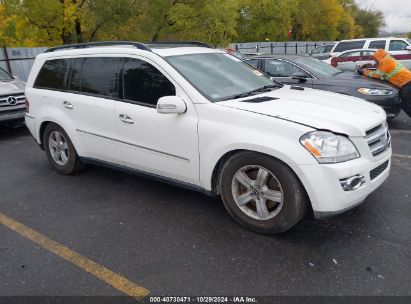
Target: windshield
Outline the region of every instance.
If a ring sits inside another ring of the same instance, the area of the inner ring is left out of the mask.
[[[295,59],[295,63],[299,64],[307,69],[315,76],[328,76],[337,74],[342,72],[342,71],[322,61],[309,57],[299,57]]]
[[[231,55],[219,53],[206,53],[202,54],[198,54],[171,56],[167,58],[168,62],[178,71],[197,89],[212,102],[220,101],[230,99],[245,93],[269,86],[274,86],[281,87],[281,84],[273,82],[270,78],[248,64]]]
[[[9,81],[14,79],[5,71],[1,68],[0,69],[0,81]]]

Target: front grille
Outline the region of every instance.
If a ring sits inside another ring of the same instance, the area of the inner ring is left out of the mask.
[[[21,94],[11,95],[4,95],[0,96],[0,108],[8,107],[12,107],[18,105],[24,104],[25,102],[25,98],[24,94],[19,93]]]
[[[389,164],[389,160],[387,160],[387,161],[380,165],[374,169],[370,171],[370,179],[373,180],[379,176],[381,174],[387,169]]]
[[[376,156],[389,148],[391,143],[391,139],[390,134],[388,130],[388,126],[386,124],[382,124],[378,126],[371,129],[367,131],[366,132],[365,140],[367,141],[368,145],[373,156]]]

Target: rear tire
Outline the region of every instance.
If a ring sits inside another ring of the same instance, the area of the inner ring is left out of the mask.
[[[226,208],[232,217],[243,226],[253,231],[266,234],[276,234],[284,232],[290,229],[302,219],[306,212],[308,204],[307,195],[301,183],[295,174],[287,165],[280,161],[266,155],[252,152],[243,152],[233,156],[223,165],[220,182],[220,191],[222,199]]]
[[[82,169],[84,166],[81,162],[75,149],[69,137],[62,127],[58,125],[53,123],[49,123],[46,127],[44,132],[43,139],[44,148],[48,159],[50,163],[54,170],[61,174],[68,175],[72,174]]]

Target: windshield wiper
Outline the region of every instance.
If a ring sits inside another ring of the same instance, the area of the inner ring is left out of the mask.
[[[272,91],[269,89],[276,88],[280,88],[284,85],[278,84],[273,84],[269,85],[266,85],[262,87],[256,89],[243,93],[228,97],[222,100],[237,99],[247,97],[255,94],[256,93],[263,92],[267,92]]]

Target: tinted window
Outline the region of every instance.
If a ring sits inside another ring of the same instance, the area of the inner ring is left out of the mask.
[[[334,52],[342,52],[348,50],[355,49],[359,49],[363,48],[364,44],[365,44],[365,40],[359,40],[357,41],[351,41],[341,42],[335,47]]]
[[[153,106],[157,104],[158,99],[164,96],[172,96],[176,94],[175,86],[158,70],[150,64],[142,60],[126,58],[124,64],[124,97],[125,99],[142,103]]]
[[[65,88],[66,71],[67,71],[69,65],[69,61],[65,59],[59,59],[57,60],[52,60],[46,61],[40,71],[34,84],[34,88],[42,88],[60,90],[64,90]]]
[[[295,73],[302,73],[308,77],[309,75],[303,71],[303,70],[292,64],[288,62],[284,61],[275,60],[271,59],[267,59],[266,61],[265,59],[265,72],[269,75],[273,77],[290,77]]]
[[[118,90],[118,85],[120,68],[122,59],[121,58],[107,57],[89,57],[84,59],[83,67],[81,73],[81,92],[112,97],[116,97]]]
[[[369,45],[369,48],[374,49],[385,49],[386,45],[386,41],[384,40],[377,40],[375,41],[371,41]]]
[[[334,46],[334,44],[330,44],[332,45],[326,45],[324,49],[324,53],[327,53],[331,52],[331,51]]]
[[[79,58],[77,59],[71,59],[71,64],[72,64],[71,68],[71,72],[68,90],[70,91],[79,92],[81,91],[81,72],[82,68],[83,58]]]
[[[257,68],[258,64],[258,59],[249,59],[247,60],[246,61],[246,62],[256,68]]]
[[[408,45],[405,41],[399,40],[394,40],[390,42],[389,51],[400,51],[405,50]]]

